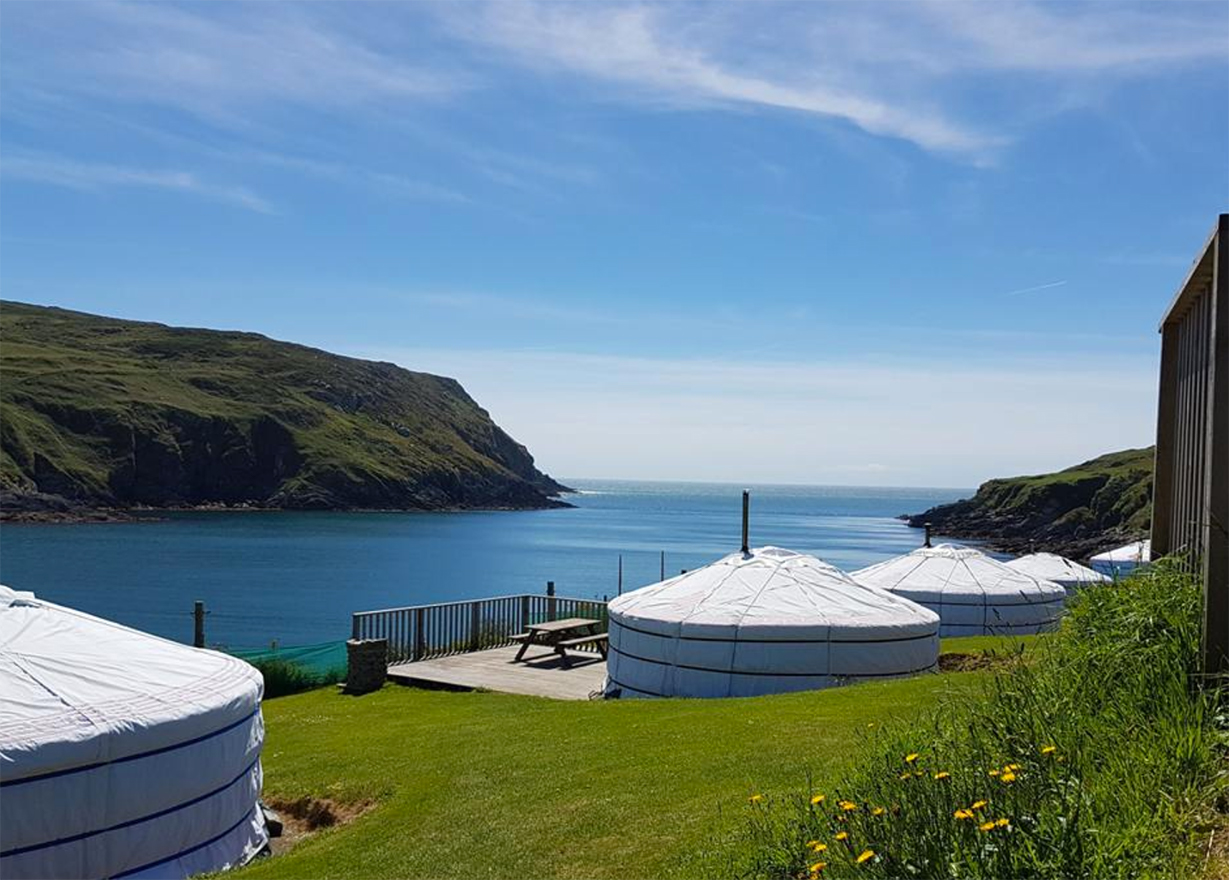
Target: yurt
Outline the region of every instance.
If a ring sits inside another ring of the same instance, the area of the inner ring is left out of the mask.
[[[1093,556],[1089,560],[1093,569],[1112,578],[1124,576],[1142,565],[1151,561],[1151,539],[1131,543]]]
[[[31,593],[0,587],[0,805],[0,877],[10,880],[25,878],[181,878],[243,864],[267,844],[267,832],[260,807],[263,681],[259,672],[243,661],[212,651],[194,649],[38,599]]]
[[[1019,572],[975,549],[952,544],[925,547],[851,573],[854,580],[911,600],[938,614],[942,621],[940,633],[943,637],[978,635],[1016,635],[1037,633],[1053,628],[1062,612],[1066,592],[1060,585]]]
[[[623,595],[610,602],[606,695],[610,697],[713,697],[746,696],[825,688],[851,680],[901,676],[932,670],[937,664],[939,617],[905,599],[857,582],[817,557],[769,546],[732,554],[709,565]]]
[[[1007,562],[1007,566],[1026,575],[1058,584],[1071,594],[1085,587],[1110,581],[1108,577],[1092,569],[1056,554],[1043,552],[1030,554]]]

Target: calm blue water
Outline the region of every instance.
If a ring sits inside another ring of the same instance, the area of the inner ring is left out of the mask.
[[[7,525],[0,536],[0,580],[11,588],[32,590],[44,598],[178,640],[191,641],[191,602],[201,598],[210,610],[207,626],[208,641],[234,648],[309,644],[347,638],[351,611],[543,590],[546,580],[555,580],[559,596],[598,597],[617,593],[617,556],[624,555],[624,590],[658,580],[663,549],[667,575],[704,564],[739,548],[742,486],[715,484],[576,481],[575,509],[523,512],[457,513],[184,513],[151,524]],[[752,486],[751,542],[812,552],[844,570],[855,569],[916,548],[921,534],[893,518],[972,494],[967,490]]]

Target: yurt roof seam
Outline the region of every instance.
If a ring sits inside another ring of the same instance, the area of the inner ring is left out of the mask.
[[[249,820],[253,810],[248,808],[239,820],[222,832],[207,840],[180,851],[172,855],[126,871],[120,874],[115,874],[113,880],[121,880],[126,877],[141,873],[157,866],[171,862],[218,842],[241,826],[244,822]]]
[[[772,639],[746,638],[739,635],[729,636],[716,636],[712,637],[668,634],[650,631],[631,626],[622,621],[615,621],[614,625],[633,632],[658,638],[685,641],[730,643],[734,642],[756,644],[821,644],[825,643],[854,644],[894,643],[933,638],[934,632],[911,636],[906,636],[878,639],[843,639],[827,637],[820,639]],[[936,622],[935,630],[940,626]]]
[[[217,795],[245,779],[261,760],[257,758],[238,775],[215,789],[186,801],[144,816],[138,817],[110,826],[79,833],[68,837],[59,838],[0,852],[0,857],[8,857],[75,842],[154,820],[194,805]]]
[[[153,756],[193,745],[223,734],[249,721],[261,711],[259,706],[242,718],[224,727],[203,735],[184,741],[155,749],[85,765],[81,765],[15,779],[0,779],[0,788],[20,785],[41,780],[93,770],[110,765],[128,762]]]
[[[682,669],[724,675],[761,676],[808,677],[817,678],[828,677],[858,678],[893,677],[915,674],[933,668],[934,664],[910,670],[881,673],[860,672],[856,674],[844,674],[827,672],[797,672],[762,670],[745,670],[729,668],[715,668],[675,663],[642,657],[611,646],[610,651],[633,660],[676,669]]]

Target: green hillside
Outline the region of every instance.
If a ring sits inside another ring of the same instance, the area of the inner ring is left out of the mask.
[[[1154,449],[1150,447],[1111,453],[1054,473],[995,479],[983,483],[972,498],[940,506],[907,518],[910,524],[918,527],[930,522],[938,534],[954,537],[984,540],[1008,552],[1049,549],[1078,559],[1118,541],[1123,542],[1145,536],[1150,523]]]
[[[0,501],[8,514],[30,510],[228,505],[313,509],[531,508],[557,505],[550,497],[564,488],[536,469],[528,451],[502,431],[455,380],[333,354],[248,333],[167,327],[11,302],[0,303]]]

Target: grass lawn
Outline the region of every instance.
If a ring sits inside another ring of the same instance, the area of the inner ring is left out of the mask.
[[[487,693],[444,693],[391,686],[361,698],[343,697],[330,688],[266,702],[265,792],[268,798],[328,797],[343,803],[374,799],[379,806],[348,825],[319,832],[287,853],[246,869],[243,877],[506,877],[510,878],[711,876],[725,872],[732,849],[744,843],[749,795],[799,792],[810,774],[819,786],[846,770],[861,751],[868,726],[892,717],[913,717],[946,692],[973,688],[981,673],[961,673],[857,685],[825,691],[749,699],[569,702]]]

